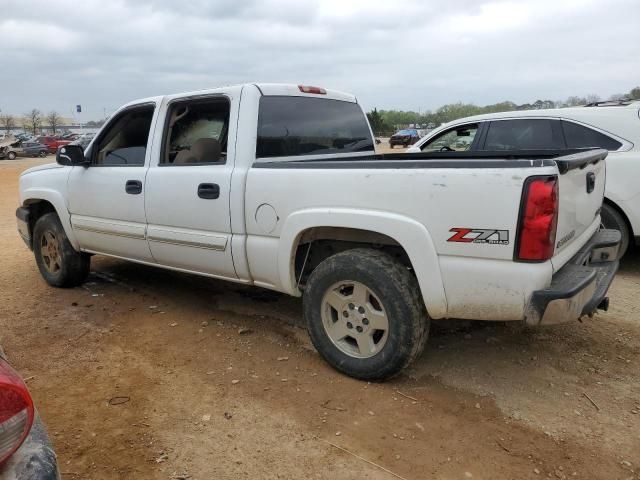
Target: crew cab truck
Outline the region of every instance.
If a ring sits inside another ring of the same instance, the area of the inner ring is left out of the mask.
[[[451,318],[524,321],[535,326],[573,320],[607,306],[606,292],[616,272],[620,234],[599,228],[605,178],[605,150],[458,153],[376,154],[373,137],[364,112],[353,95],[303,85],[251,84],[145,99],[126,104],[111,117],[84,152],[80,146],[65,145],[57,153],[57,163],[28,169],[20,178],[20,206],[17,211],[18,231],[33,252],[42,277],[52,286],[71,287],[83,283],[89,271],[91,254],[103,254],[136,262],[266,288],[303,298],[303,312],[311,339],[320,354],[336,369],[359,379],[381,380],[397,374],[421,353],[427,339],[431,319]]]

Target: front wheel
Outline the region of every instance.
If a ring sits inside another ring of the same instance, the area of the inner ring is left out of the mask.
[[[8,159],[10,160],[14,160],[16,157],[16,153],[14,152],[9,152],[7,156]]]
[[[69,241],[56,213],[48,213],[39,218],[35,225],[33,233],[33,249],[38,267],[42,276],[49,285],[56,287],[74,287],[83,283],[88,275],[90,268],[90,258],[88,254],[76,251]]]
[[[421,354],[427,339],[429,328],[429,319],[422,299],[417,281],[407,268],[386,253],[370,249],[353,249],[331,256],[320,264],[312,273],[305,288],[303,303],[305,320],[313,344],[326,361],[337,370],[357,379],[379,381],[387,379],[399,373]]]
[[[48,154],[48,152],[43,150],[41,152],[40,150],[39,156],[42,158],[46,157]]]

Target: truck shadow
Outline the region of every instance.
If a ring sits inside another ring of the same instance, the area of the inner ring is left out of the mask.
[[[464,370],[471,374],[489,372],[496,375],[502,370],[521,369],[521,374],[527,378],[536,367],[555,368],[568,372],[576,368],[584,369],[585,354],[606,356],[611,352],[621,355],[635,356],[625,346],[617,341],[616,313],[608,312],[577,322],[542,328],[529,328],[521,322],[497,322],[450,320],[433,321],[426,351],[409,372],[412,378],[436,377],[446,371]],[[230,316],[238,323],[245,323],[256,329],[265,329],[307,342],[306,347],[311,348],[304,333],[301,299],[263,289],[136,264],[114,259],[96,257],[88,285],[89,289],[100,289],[117,297],[122,288],[143,296],[146,303],[176,310]],[[640,279],[640,255],[634,252],[622,260],[618,283],[630,279],[634,283]]]

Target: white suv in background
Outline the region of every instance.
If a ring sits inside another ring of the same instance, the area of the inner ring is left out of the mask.
[[[441,126],[409,148],[407,152],[453,151],[489,151],[538,150],[568,148],[600,147],[608,150],[605,198],[601,214],[604,227],[621,230],[622,235],[621,252],[625,251],[633,239],[640,246],[640,101],[622,101],[618,102],[601,102],[584,107],[538,110],[501,112],[462,118]]]

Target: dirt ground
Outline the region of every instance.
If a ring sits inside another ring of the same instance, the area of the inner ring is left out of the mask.
[[[51,436],[65,479],[303,479],[533,479],[537,478],[640,479],[640,252],[627,256],[611,290],[611,310],[584,321],[543,329],[528,329],[519,324],[476,322],[434,322],[426,352],[412,368],[395,380],[382,384],[361,383],[336,373],[325,364],[311,346],[302,327],[300,300],[261,290],[95,256],[89,281],[81,288],[61,290],[48,287],[40,277],[31,254],[17,234],[14,213],[18,204],[17,179],[21,171],[44,160],[0,161],[0,340],[14,366],[25,378]]]

